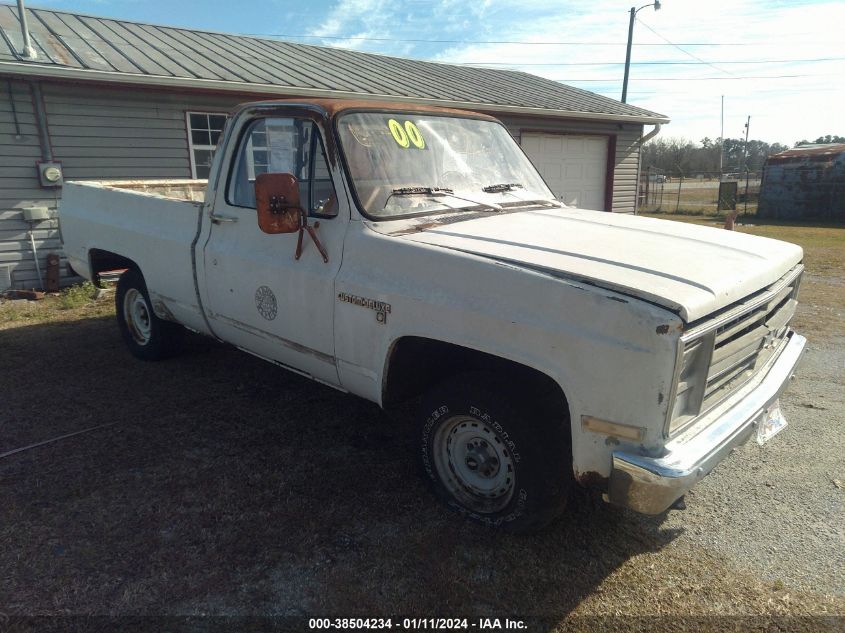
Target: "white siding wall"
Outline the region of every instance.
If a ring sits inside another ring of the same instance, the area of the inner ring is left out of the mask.
[[[99,88],[88,85],[43,82],[42,87],[49,131],[55,160],[62,161],[65,180],[132,178],[191,178],[185,116],[185,110],[227,112],[247,98],[179,94],[152,90]],[[13,286],[21,288],[38,286],[38,280],[29,243],[28,224],[21,219],[21,208],[38,205],[55,209],[59,203],[61,191],[40,188],[35,165],[41,154],[29,85],[22,81],[11,81],[23,137],[16,141],[6,82],[0,89],[0,266],[10,266]],[[60,252],[57,219],[36,224],[35,236],[42,272],[46,270],[46,256],[51,252]],[[62,258],[62,277],[67,280],[68,272]]]
[[[612,206],[614,212],[634,213],[636,209],[636,201],[638,182],[638,171],[640,152],[640,144],[639,140],[643,134],[643,125],[627,125],[616,134],[616,144]]]
[[[19,287],[33,287],[39,284],[29,238],[29,224],[23,220],[22,208],[34,206],[56,207],[57,200],[56,191],[41,188],[37,178],[36,163],[41,158],[38,131],[33,110],[33,104],[28,84],[16,81],[11,82],[12,97],[21,133],[17,138],[12,105],[9,95],[9,83],[5,79],[0,84],[0,270],[0,282],[6,278],[5,269],[9,272],[13,284]],[[58,252],[60,248],[56,227],[56,220],[35,223],[34,236],[43,273],[46,268],[46,257],[49,252]]]
[[[85,86],[49,84],[43,88],[50,132],[57,161],[61,159],[67,180],[125,178],[191,178],[185,114],[186,110],[227,112],[246,98],[190,95],[133,89],[95,89]]]

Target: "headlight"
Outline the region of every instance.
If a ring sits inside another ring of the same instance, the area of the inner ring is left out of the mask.
[[[715,335],[711,333],[683,343],[683,350],[679,359],[679,366],[676,370],[676,382],[669,426],[670,433],[678,429],[687,421],[699,414],[703,399],[707,375],[711,359]]]

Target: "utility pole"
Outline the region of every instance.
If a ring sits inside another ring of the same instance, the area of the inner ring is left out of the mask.
[[[634,23],[636,15],[636,11],[635,7],[631,7],[630,12],[630,16],[628,34],[625,65],[624,70],[623,86],[621,100],[622,103],[627,103],[627,91],[631,54]]]
[[[724,94],[721,97],[721,120],[720,143],[719,172],[719,180],[721,180],[723,173],[723,163],[724,131]]]
[[[745,186],[744,215],[747,215],[749,180],[748,157],[748,142],[750,126],[750,114],[745,125],[745,142],[743,156],[745,170],[746,180]]]
[[[747,171],[747,155],[748,141],[750,122],[750,114],[745,125],[744,124],[745,132],[745,138],[743,152],[743,162],[739,167],[738,171],[741,171],[745,167]]]
[[[653,6],[657,12],[661,7],[660,0],[655,0],[655,2],[638,7],[640,8],[631,7],[630,12],[626,57],[624,71],[623,86],[621,100],[622,103],[627,103],[627,92],[632,46],[633,30],[637,12],[646,7]]]
[[[744,214],[747,214],[748,189],[749,185],[749,176],[747,156],[748,154],[748,141],[750,125],[750,114],[745,125],[745,139],[743,153],[742,164],[738,168],[738,172],[740,172],[744,166],[746,177],[744,209]],[[724,228],[733,231],[738,214],[738,207],[733,212],[726,217]]]

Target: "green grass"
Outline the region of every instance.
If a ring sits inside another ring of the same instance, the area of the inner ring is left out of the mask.
[[[811,252],[816,248],[832,248],[845,249],[845,224],[818,223],[806,221],[782,220],[756,217],[752,214],[742,215],[737,216],[737,231],[793,242],[800,245],[807,251]],[[727,212],[721,212],[720,216],[705,216],[694,214],[647,212],[640,215],[682,222],[693,223],[709,226],[722,227]],[[845,250],[833,254],[837,264],[845,263]]]
[[[0,303],[0,325],[9,324],[16,324],[37,321],[41,320],[41,312],[36,302],[27,302],[22,305],[7,303]]]
[[[113,294],[96,300],[97,287],[87,281],[67,288],[55,295],[49,295],[38,301],[0,301],[0,329],[33,323],[39,323],[47,321],[62,321],[89,317],[104,316],[113,312]]]
[[[803,248],[806,271],[800,290],[799,307],[794,323],[801,332],[823,337],[840,336],[845,332],[845,293],[842,288],[845,283],[845,225],[838,225],[758,218],[750,216],[738,216],[736,231],[798,244]],[[650,214],[645,216],[720,228],[724,225],[724,218],[674,214]]]
[[[96,293],[97,289],[90,281],[86,281],[81,284],[71,286],[63,290],[58,297],[59,301],[59,308],[67,310],[81,307],[93,301]]]

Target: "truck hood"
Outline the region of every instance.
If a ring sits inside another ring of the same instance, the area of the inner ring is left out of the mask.
[[[408,240],[478,255],[563,277],[587,281],[592,284],[655,303],[675,312],[689,323],[740,300],[774,282],[802,260],[803,252],[799,246],[781,241],[719,229],[672,221],[567,208],[515,212],[439,224],[435,221],[390,232]]]

